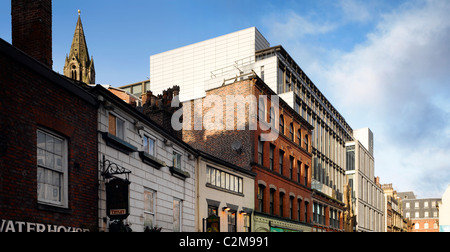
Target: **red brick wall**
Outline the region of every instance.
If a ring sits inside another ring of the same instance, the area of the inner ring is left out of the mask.
[[[247,130],[226,130],[226,114],[223,110],[223,130],[205,130],[206,125],[202,123],[203,127],[202,130],[195,130],[194,126],[195,120],[195,110],[194,101],[183,103],[184,108],[191,108],[191,125],[192,130],[183,130],[183,140],[194,147],[219,158],[248,170],[251,169],[250,163],[254,161],[254,142],[253,133]],[[252,82],[247,81],[243,81],[237,83],[208,91],[206,95],[218,95],[222,100],[224,109],[226,106],[226,95],[241,95],[246,96],[252,92]],[[246,111],[237,111],[237,107],[235,107],[233,118],[237,118],[238,112],[240,115],[244,114],[248,121],[248,106]],[[243,147],[241,153],[232,149],[232,144],[235,142],[240,142]],[[203,110],[203,115],[206,115],[212,109],[222,110],[218,105],[214,105]],[[234,128],[237,129],[237,121],[236,119]],[[187,120],[189,118],[183,118],[183,120]],[[247,125],[245,129],[249,129]]]
[[[245,130],[226,130],[224,124],[224,130],[194,130],[194,113],[195,101],[183,104],[184,107],[191,107],[191,125],[193,130],[183,130],[183,140],[190,144],[194,147],[234,164],[253,171],[257,174],[255,180],[255,199],[257,199],[258,188],[258,182],[263,180],[267,187],[265,193],[265,213],[269,213],[269,185],[273,185],[277,188],[274,205],[274,215],[280,216],[279,207],[279,194],[280,190],[285,190],[283,217],[288,218],[290,209],[289,200],[290,196],[294,194],[293,209],[293,220],[297,220],[297,200],[299,195],[302,199],[301,214],[300,221],[304,221],[304,200],[309,199],[308,212],[308,221],[312,215],[311,181],[311,161],[312,155],[306,150],[306,146],[303,142],[304,135],[308,135],[311,140],[311,132],[308,128],[307,123],[298,117],[294,116],[287,104],[280,103],[280,113],[284,115],[286,131],[288,135],[290,122],[294,124],[294,142],[287,136],[281,135],[276,140],[264,143],[264,157],[262,166],[258,164],[258,137],[262,132],[258,126],[257,130],[248,130],[248,124]],[[266,118],[270,118],[270,96],[274,93],[257,78],[241,81],[208,91],[206,95],[218,95],[222,99],[224,109],[226,105],[226,95],[255,95],[258,101],[260,95],[268,95],[267,111]],[[274,170],[269,170],[269,160],[270,144],[275,145]],[[279,173],[279,149],[285,150],[283,175]],[[232,149],[231,144],[235,141],[240,141],[243,146],[242,153],[238,153]],[[238,111],[236,106],[234,113],[235,118],[244,114],[248,122],[248,106],[245,111]],[[294,157],[293,176],[291,180],[289,173],[290,156]],[[299,183],[297,177],[297,160],[301,160],[301,178]],[[298,142],[297,133],[301,126],[302,141],[301,148]],[[255,210],[260,211],[257,200],[255,200]],[[304,173],[304,165],[309,166],[308,173]],[[223,123],[226,124],[226,115],[224,110],[223,115]],[[307,186],[303,185],[305,174],[307,178]],[[207,114],[211,109],[204,109],[203,115]]]
[[[435,219],[432,218],[428,219],[414,219],[412,220],[413,226],[411,232],[439,232],[439,224],[437,230],[435,227],[434,229],[434,224],[439,222],[439,219]],[[425,224],[428,223],[428,228],[425,228]],[[417,229],[416,230],[416,226],[417,224],[419,228]]]
[[[29,55],[36,59],[50,68],[52,68],[52,0],[46,0],[32,1],[28,0],[11,0],[12,34],[12,44]]]
[[[304,222],[308,221],[312,215],[312,211],[311,184],[311,163],[312,155],[306,150],[306,146],[303,140],[306,134],[311,139],[311,132],[306,125],[306,123],[295,116],[294,112],[289,109],[280,99],[280,108],[279,115],[283,115],[284,121],[284,134],[280,133],[277,139],[273,141],[268,141],[263,143],[263,161],[262,165],[258,164],[258,155],[257,148],[255,149],[253,171],[257,173],[255,180],[255,199],[257,199],[258,187],[262,180],[266,185],[264,196],[264,212],[269,214],[270,196],[270,187],[276,187],[274,198],[274,215],[289,218],[290,214],[290,197],[294,196],[293,205],[293,215],[291,219]],[[257,95],[268,95],[267,114],[266,119],[270,124],[270,108],[271,106],[270,93],[263,89],[255,88],[254,93]],[[273,169],[270,169],[270,148],[271,144],[274,148]],[[280,150],[284,151],[283,168],[281,173],[279,162]],[[301,207],[300,221],[297,214],[299,196],[302,200]],[[262,132],[259,128],[255,135],[254,142],[255,146],[258,146],[258,137]],[[289,127],[292,122],[293,126],[294,140],[293,142],[289,133]],[[307,220],[305,220],[304,214],[305,200],[308,200]],[[293,161],[292,178],[290,172],[290,160],[292,156]],[[301,129],[301,143],[298,142],[298,129]],[[280,212],[280,200],[283,200],[283,213]],[[283,199],[280,198],[280,191],[285,193]],[[275,128],[279,130],[279,123],[277,119]],[[298,181],[298,170],[300,169],[300,181]],[[305,174],[305,165],[309,167]],[[307,183],[305,186],[305,175],[307,178]],[[297,160],[301,162],[300,168]],[[262,211],[256,208],[255,211]],[[310,151],[310,142],[308,148]]]
[[[4,136],[0,140],[0,157],[0,219],[41,223],[46,224],[88,228],[92,231],[97,228],[98,204],[98,187],[97,109],[31,70],[0,53],[0,119],[0,135]],[[37,132],[38,127],[44,128],[63,136],[68,140],[68,199],[69,209],[62,211],[54,209],[43,211],[37,200]]]

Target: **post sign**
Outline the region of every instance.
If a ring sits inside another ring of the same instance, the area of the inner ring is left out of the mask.
[[[119,178],[114,178],[106,184],[106,204],[107,216],[112,220],[122,220],[127,218],[129,214],[129,186],[130,182],[128,180],[124,180]]]

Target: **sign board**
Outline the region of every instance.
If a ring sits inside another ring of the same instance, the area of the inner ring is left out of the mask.
[[[89,229],[76,227],[71,227],[59,225],[30,222],[22,221],[10,220],[0,219],[0,233],[5,232],[89,232]]]
[[[209,216],[206,220],[207,226],[206,224],[207,229],[206,232],[220,232],[220,217],[217,216],[213,214],[214,215]]]
[[[127,218],[129,214],[129,186],[130,182],[119,178],[114,178],[106,184],[106,208],[108,217],[112,220],[122,220]]]

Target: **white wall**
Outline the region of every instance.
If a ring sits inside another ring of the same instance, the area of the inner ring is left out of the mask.
[[[254,177],[237,171],[229,167],[215,163],[205,158],[199,157],[198,174],[198,218],[197,216],[198,224],[197,231],[202,233],[203,218],[208,218],[208,208],[207,199],[221,202],[218,210],[218,214],[220,218],[220,232],[228,232],[228,224],[227,213],[221,209],[227,206],[227,203],[235,205],[239,207],[237,214],[237,232],[244,232],[244,215],[239,213],[243,208],[254,209],[255,204],[254,201],[254,190],[255,186],[254,181]],[[241,178],[243,179],[243,195],[240,195],[234,192],[230,192],[224,189],[216,188],[210,186],[206,186],[207,182],[207,166],[213,167],[213,168]]]
[[[99,161],[105,155],[107,159],[131,171],[130,178],[130,215],[126,221],[135,232],[142,232],[144,229],[144,188],[156,191],[156,225],[163,228],[162,231],[173,231],[173,201],[175,198],[183,200],[182,207],[183,211],[182,216],[182,231],[194,231],[195,227],[195,166],[196,160],[188,157],[189,153],[181,147],[176,145],[168,146],[164,145],[164,137],[153,130],[149,126],[144,126],[144,130],[137,130],[133,123],[135,119],[116,107],[113,111],[107,110],[101,105],[98,112],[98,130],[102,132],[108,132],[108,114],[113,113],[126,121],[125,126],[125,141],[138,148],[139,151],[143,150],[143,142],[142,137],[144,132],[156,139],[156,158],[164,162],[169,166],[172,166],[172,155],[174,148],[182,153],[182,169],[190,173],[191,177],[184,180],[171,175],[168,167],[162,167],[159,170],[142,162],[138,152],[127,154],[121,152],[107,145],[100,133],[98,138],[99,142]],[[105,181],[103,177],[99,174],[99,223],[100,231],[107,231],[107,224],[103,219],[106,215],[106,204]],[[99,164],[99,173],[103,170]]]
[[[266,39],[265,39],[254,26],[246,29],[211,39],[151,56],[150,59],[150,67],[151,89],[156,95],[162,93],[162,91],[174,85],[180,85],[180,100],[184,101],[204,97],[205,93],[204,81],[211,79],[211,72],[216,71],[225,70],[234,65],[237,61],[254,57],[256,50],[262,49],[270,46]]]

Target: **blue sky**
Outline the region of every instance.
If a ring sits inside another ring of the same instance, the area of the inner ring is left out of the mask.
[[[238,0],[215,1],[207,0],[175,0],[159,1],[137,0],[127,1],[107,0],[53,0],[53,70],[62,72],[65,56],[69,51],[77,18],[77,10],[80,9],[90,55],[94,57],[97,83],[118,86],[145,80],[149,77],[149,59],[151,55],[246,28],[256,26],[273,46],[281,44],[345,118],[353,129],[368,127],[375,133],[375,175],[380,176],[382,183],[392,183],[398,191],[413,191],[420,197],[440,197],[450,183],[450,73],[450,1],[444,0],[360,0],[306,0],[302,1],[276,0],[272,1]],[[0,37],[11,43],[10,1],[0,1]]]

